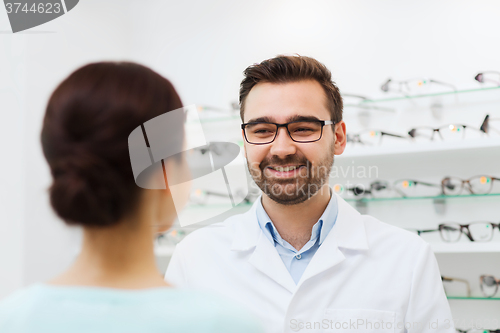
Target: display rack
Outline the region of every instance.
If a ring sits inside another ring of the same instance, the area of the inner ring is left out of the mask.
[[[458,297],[448,296],[447,299],[452,300],[491,300],[496,301],[500,300],[500,298],[494,297],[490,298],[484,297]]]
[[[393,201],[399,201],[404,200],[402,201],[423,200],[436,200],[459,199],[463,199],[487,197],[500,197],[500,193],[491,193],[489,194],[474,194],[452,195],[425,196],[417,197],[398,197],[376,198],[370,197],[348,198],[343,198],[348,202],[355,202],[359,201],[368,202]]]

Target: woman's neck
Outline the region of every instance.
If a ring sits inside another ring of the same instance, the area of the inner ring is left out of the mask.
[[[146,224],[128,220],[122,221],[115,226],[103,228],[85,228],[82,248],[81,252],[71,267],[63,274],[49,282],[49,284],[62,285],[75,285],[105,287],[124,289],[141,289],[168,286],[157,269],[154,256],[153,235],[151,227]]]

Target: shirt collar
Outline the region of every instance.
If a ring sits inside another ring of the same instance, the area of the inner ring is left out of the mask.
[[[315,239],[319,237],[319,245],[321,245],[333,227],[336,221],[338,213],[338,207],[336,195],[332,194],[329,202],[323,213],[315,225],[312,227],[311,240]],[[273,244],[276,242],[283,246],[283,240],[263,207],[261,197],[257,200],[256,207],[256,213],[258,222],[261,229],[266,237]]]

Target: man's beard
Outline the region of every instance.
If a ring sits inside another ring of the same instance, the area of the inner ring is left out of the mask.
[[[328,155],[316,165],[312,165],[306,158],[295,155],[288,156],[283,160],[273,156],[272,158],[263,160],[259,165],[253,168],[247,160],[249,170],[252,177],[259,188],[271,199],[277,203],[284,205],[293,205],[301,203],[314,196],[317,192],[321,190],[324,184],[328,182],[329,175],[334,161],[334,148],[331,144]],[[265,170],[268,165],[278,166],[293,165],[301,165],[306,166],[298,169],[298,174],[294,177],[287,179],[279,179],[267,176]]]

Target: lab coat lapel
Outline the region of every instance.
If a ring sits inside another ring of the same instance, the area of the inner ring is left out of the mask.
[[[344,248],[363,251],[368,249],[368,244],[363,219],[360,213],[350,206],[347,202],[337,195],[338,211],[338,215],[335,224],[311,260],[302,277],[298,285],[299,286],[308,279],[344,261],[345,257],[341,250]]]
[[[242,220],[233,222],[233,241],[231,249],[234,251],[253,251],[248,260],[253,266],[293,294],[296,288],[296,285],[273,244],[268,239],[261,230],[257,220],[256,211],[256,202],[251,209],[242,216]]]
[[[274,246],[265,235],[261,232],[256,248],[249,260],[252,265],[289,291],[293,293],[296,288],[296,285]]]

